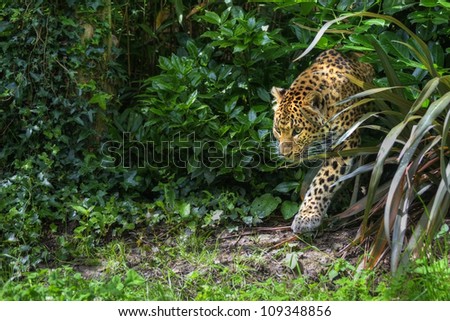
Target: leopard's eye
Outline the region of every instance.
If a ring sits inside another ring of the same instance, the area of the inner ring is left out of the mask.
[[[293,129],[292,134],[292,136],[298,136],[301,132],[301,130],[299,129]]]

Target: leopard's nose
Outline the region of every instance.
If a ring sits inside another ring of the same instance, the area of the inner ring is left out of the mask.
[[[292,151],[293,143],[290,141],[284,141],[286,142],[281,142],[279,146],[280,153],[284,156],[287,156],[292,153]]]

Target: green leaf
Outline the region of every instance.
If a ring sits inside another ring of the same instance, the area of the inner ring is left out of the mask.
[[[139,286],[140,285],[145,284],[146,280],[139,274],[134,270],[130,269],[131,270],[128,270],[126,275],[125,282],[124,282],[126,286],[135,285]]]
[[[188,218],[190,214],[191,210],[191,204],[186,202],[182,202],[178,204],[177,205],[177,209],[176,209],[178,213],[179,213],[182,218]]]
[[[287,253],[284,261],[286,265],[289,269],[294,270],[298,268],[299,266],[299,254],[297,252],[293,252],[293,253]]]
[[[61,21],[64,26],[76,27],[78,26],[78,22],[76,22],[72,19],[64,17],[60,17]],[[1,28],[0,31],[1,33]]]
[[[261,87],[260,87],[258,88],[257,89],[257,94],[260,99],[265,102],[269,103],[271,100],[270,93],[269,95],[268,91]]]
[[[204,16],[200,17],[204,20],[208,22],[213,24],[218,25],[221,23],[221,19],[219,15],[214,12],[210,11],[206,11]]]
[[[144,30],[144,32],[145,32],[151,37],[156,37],[156,35],[154,31],[146,24],[139,24],[138,26]]]
[[[198,56],[199,52],[199,51],[195,44],[192,40],[188,40],[186,43],[186,48],[189,53],[190,56],[196,58]]]
[[[374,25],[384,27],[386,27],[390,24],[383,19],[375,18],[373,19],[368,19],[364,21],[364,23],[365,25],[374,26]]]
[[[249,47],[245,44],[236,44],[233,49],[233,53],[238,53],[243,51],[247,49]]]
[[[294,182],[283,182],[277,185],[273,190],[281,193],[287,193],[293,190],[299,186],[300,185],[299,182],[292,181]]]
[[[94,104],[98,104],[101,109],[106,110],[106,106],[107,102],[111,99],[112,95],[111,94],[103,93],[96,93],[89,101],[89,103]]]
[[[225,103],[224,108],[225,113],[229,114],[230,113],[231,113],[236,106],[236,104],[239,98],[238,96],[233,96],[229,101]]]
[[[154,114],[158,115],[159,116],[166,116],[166,113],[163,111],[159,109],[155,108],[150,108],[150,111]]]
[[[297,212],[299,208],[299,204],[295,202],[289,201],[284,201],[281,206],[281,212],[283,216],[283,218],[287,220],[293,217]]]
[[[436,0],[420,0],[420,6],[429,7],[436,7],[438,5],[438,1]]]
[[[439,5],[448,9],[450,9],[450,2],[443,0],[439,0],[437,1]]]
[[[189,97],[186,103],[186,107],[188,108],[194,103],[197,98],[197,94],[198,94],[197,90],[194,90]]]
[[[184,9],[183,2],[182,0],[172,0],[175,6],[175,10],[177,18],[179,24],[182,24],[183,20],[183,13]]]
[[[257,117],[257,116],[256,112],[252,109],[248,112],[248,121],[249,119],[250,123],[254,123]]]
[[[90,209],[87,209],[81,206],[75,205],[71,205],[71,206],[73,209],[81,214],[86,215],[86,216],[89,215]]]
[[[250,209],[251,214],[260,218],[264,218],[268,216],[275,211],[278,206],[281,202],[281,200],[279,197],[275,197],[271,194],[270,193],[266,193],[261,196],[256,198],[252,203]]]

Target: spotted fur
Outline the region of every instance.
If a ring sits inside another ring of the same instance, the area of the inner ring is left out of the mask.
[[[352,83],[346,76],[348,74],[366,82],[371,82],[374,72],[371,65],[359,62],[357,57],[347,57],[334,50],[328,50],[320,54],[311,66],[300,74],[288,89],[272,87],[272,94],[274,98],[274,116],[273,133],[278,142],[279,153],[288,160],[295,160],[306,156],[310,157],[330,150],[332,143],[346,132],[357,120],[361,113],[361,108],[352,108],[333,118],[338,113],[355,102],[354,100],[346,103],[336,104],[344,99],[361,91],[359,87]],[[334,157],[325,160],[312,182],[308,190],[297,214],[294,219],[291,228],[296,233],[301,233],[313,231],[319,227],[333,196],[342,184],[337,182],[340,177],[347,174],[352,164],[352,159],[347,157]],[[336,148],[339,150],[356,148],[359,144],[359,133],[355,132]]]

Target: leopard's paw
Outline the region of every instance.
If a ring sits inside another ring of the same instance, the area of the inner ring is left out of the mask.
[[[299,212],[294,218],[291,227],[294,233],[299,234],[304,233],[311,232],[317,229],[320,225],[322,220],[320,215],[316,213],[307,213]]]

